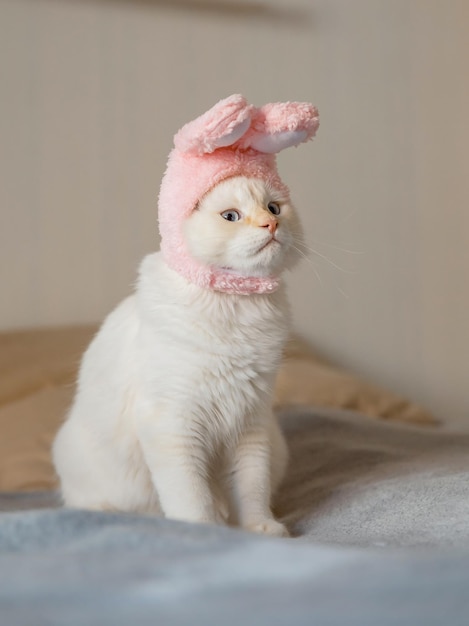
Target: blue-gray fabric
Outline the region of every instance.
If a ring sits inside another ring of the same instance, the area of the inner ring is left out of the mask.
[[[469,436],[389,426],[351,415],[320,411],[286,412],[281,418],[292,454],[289,473],[276,504],[277,512],[298,538],[270,539],[223,527],[193,525],[145,516],[59,509],[55,494],[0,494],[0,622],[2,626],[148,625],[239,625],[398,626],[469,625]]]

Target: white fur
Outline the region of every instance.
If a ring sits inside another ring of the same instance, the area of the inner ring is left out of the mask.
[[[271,409],[271,390],[289,325],[288,307],[283,289],[268,295],[239,296],[205,290],[191,284],[164,264],[159,253],[147,256],[142,263],[137,290],[110,314],[83,357],[74,404],[54,443],[53,455],[66,505],[85,508],[162,513],[168,517],[197,522],[224,522],[275,535],[286,535],[285,527],[273,518],[270,507],[271,493],[283,476],[287,460],[286,446]],[[242,236],[239,222],[225,222],[219,213],[226,209],[215,188],[194,215],[194,228],[190,240],[202,239],[201,232],[212,233],[212,242],[224,240],[227,256],[222,260],[238,271],[247,264],[246,255],[236,261],[236,248],[252,249],[253,241],[265,237],[264,216],[250,182],[239,178],[231,184],[231,206],[244,196],[243,219],[252,223]],[[267,253],[251,254],[252,269],[269,272],[280,263],[290,262],[286,244],[271,243]],[[278,235],[289,241],[289,221],[298,229],[291,207],[285,207],[285,216],[279,215]],[[213,258],[222,254],[217,243]]]
[[[216,186],[200,203],[198,208],[185,223],[185,234],[189,249],[193,256],[203,263],[234,270],[242,274],[263,277],[276,274],[294,265],[298,259],[297,248],[292,245],[302,241],[302,231],[296,213],[286,197],[260,180],[246,178],[241,176],[227,179]],[[238,209],[242,218],[237,222],[228,222],[220,219],[220,213],[234,208]],[[273,236],[266,226],[272,221],[278,221],[278,229],[275,234],[275,242],[264,247]],[[267,204],[272,201],[279,204],[281,211],[279,216],[274,216],[267,211]]]

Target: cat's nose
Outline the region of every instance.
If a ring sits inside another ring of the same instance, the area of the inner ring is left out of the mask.
[[[274,218],[269,218],[264,221],[264,222],[260,224],[260,227],[267,228],[272,235],[275,233],[278,227],[278,222],[279,221]]]

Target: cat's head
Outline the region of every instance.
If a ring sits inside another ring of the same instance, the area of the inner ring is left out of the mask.
[[[160,188],[159,201],[159,226],[163,258],[170,267],[200,287],[228,293],[247,294],[273,292],[278,286],[280,273],[294,261],[294,240],[300,236],[300,228],[289,200],[289,190],[280,178],[276,165],[276,153],[289,146],[295,146],[312,138],[319,124],[317,110],[311,104],[291,102],[267,104],[259,108],[249,105],[241,95],[234,95],[219,102],[207,112],[186,125],[175,135],[174,144]],[[275,215],[268,205],[279,204],[280,214]]]
[[[299,249],[303,240],[300,222],[287,194],[283,190],[279,190],[262,180],[243,176],[236,176],[224,180],[207,193],[184,223],[184,234],[188,250],[192,257],[204,265],[238,275],[265,278],[279,275],[283,270],[291,268],[298,259]]]

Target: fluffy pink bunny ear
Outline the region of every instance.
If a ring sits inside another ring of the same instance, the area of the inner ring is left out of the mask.
[[[245,148],[249,146],[260,152],[270,154],[277,153],[286,148],[298,145],[313,138],[319,126],[319,117],[318,110],[309,103],[288,102],[284,103],[275,103],[267,104],[256,111],[251,130],[244,144]]]
[[[181,152],[196,155],[212,153],[218,148],[230,146],[237,142],[247,131],[251,122],[251,112],[253,107],[248,104],[244,97],[239,94],[235,94],[220,101],[204,114],[182,127],[174,137],[174,144],[176,149]]]

